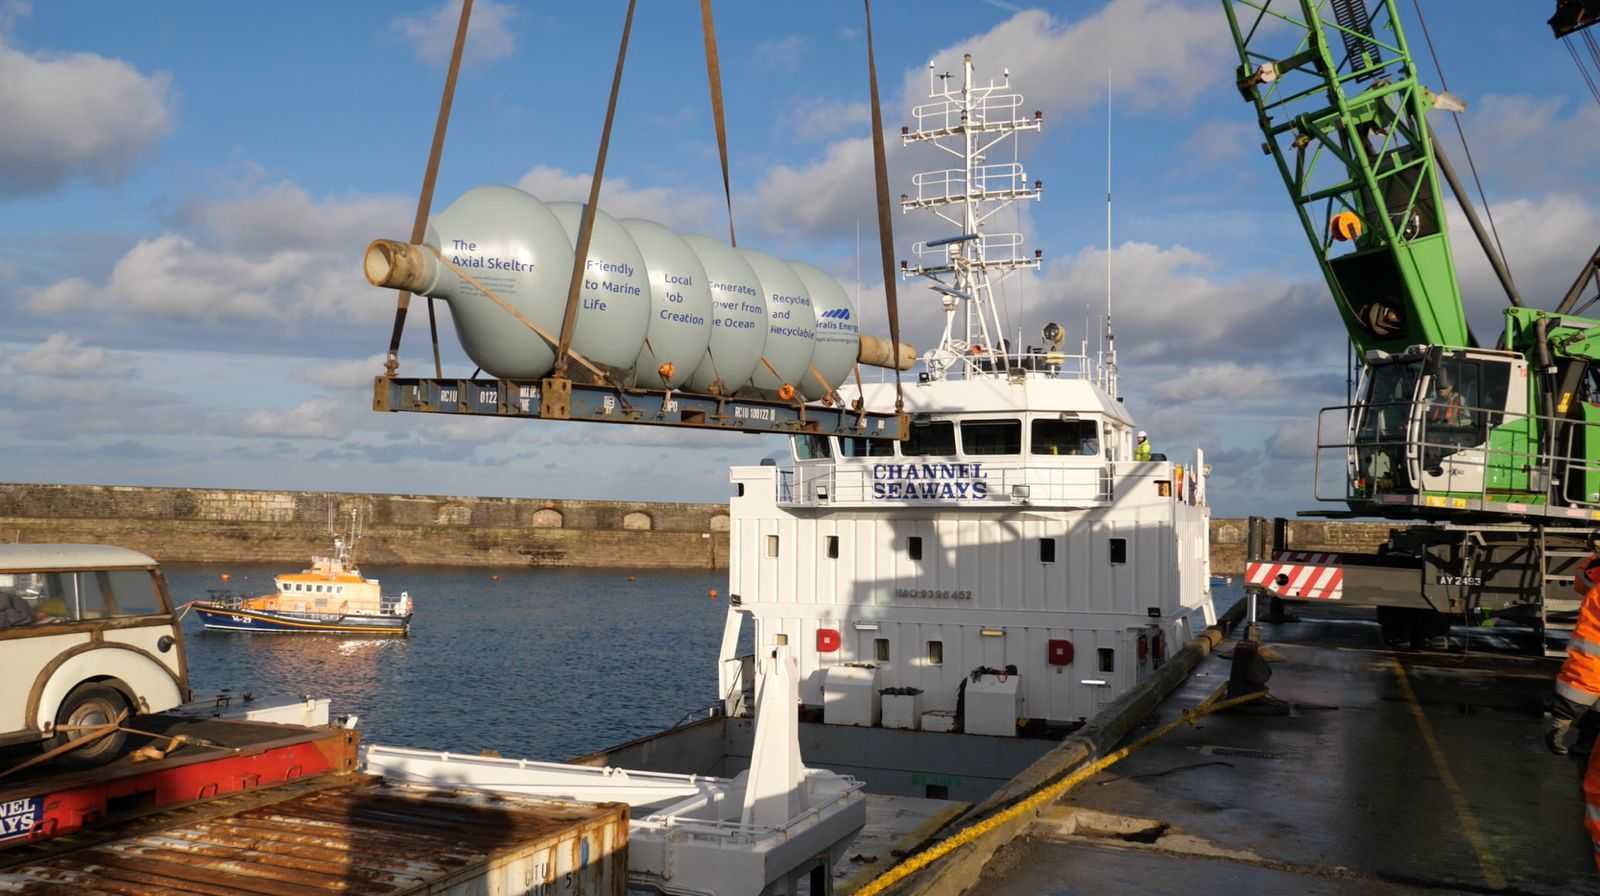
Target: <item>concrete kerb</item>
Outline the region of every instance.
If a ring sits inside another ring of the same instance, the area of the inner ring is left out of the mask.
[[[1212,626],[1190,640],[1148,680],[1103,710],[1074,735],[1069,736],[983,802],[952,822],[949,830],[954,833],[1007,807],[1113,749],[1129,731],[1150,715],[1168,695],[1185,681],[1192,670],[1219,645],[1230,629],[1243,617],[1246,602],[1241,598]],[[1025,816],[997,828],[919,872],[894,892],[910,896],[959,896],[973,886],[994,854],[1026,829],[1033,817]]]

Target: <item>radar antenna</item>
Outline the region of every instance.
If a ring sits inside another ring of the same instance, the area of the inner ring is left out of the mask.
[[[961,160],[960,167],[921,172],[913,176],[914,194],[901,194],[901,212],[927,209],[959,230],[955,236],[915,243],[916,265],[901,261],[902,278],[924,277],[941,297],[945,318],[940,344],[924,357],[930,378],[943,379],[950,369],[1004,371],[1013,363],[1004,350],[1005,325],[995,300],[994,287],[1019,270],[1038,270],[1042,252],[1025,253],[1021,232],[989,233],[984,226],[997,213],[1019,201],[1039,200],[1043,182],[1029,180],[1016,152],[1018,132],[1042,129],[1042,112],[1021,116],[1023,97],[1010,91],[1008,69],[999,83],[974,84],[972,55],[964,54],[959,87],[951,87],[952,74],[935,74],[935,62],[929,61],[929,103],[914,107],[915,127],[902,128],[903,145],[926,141]],[[1002,157],[1009,147],[1012,161],[990,162],[991,157]]]

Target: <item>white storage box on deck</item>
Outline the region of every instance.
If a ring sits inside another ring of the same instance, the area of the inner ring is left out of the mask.
[[[881,693],[881,723],[884,728],[917,730],[921,712],[920,689],[912,688],[900,688],[898,689],[887,689]]]
[[[922,714],[921,719],[922,730],[932,732],[953,732],[955,728],[955,713],[948,711],[930,711]]]
[[[870,664],[845,664],[827,668],[823,686],[823,716],[825,724],[873,727],[880,722],[880,698],[877,681],[878,669]]]
[[[1015,674],[1003,675],[982,674],[976,682],[968,681],[965,691],[964,733],[1016,737],[1021,701],[1019,676]]]

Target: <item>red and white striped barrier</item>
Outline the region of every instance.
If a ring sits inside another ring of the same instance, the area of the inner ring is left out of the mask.
[[[1338,564],[1340,557],[1335,553],[1277,552],[1271,561],[1256,561],[1247,563],[1246,583],[1258,587],[1276,597],[1299,600],[1342,600],[1344,570]]]

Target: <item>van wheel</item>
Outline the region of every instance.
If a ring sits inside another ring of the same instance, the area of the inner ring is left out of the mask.
[[[129,705],[122,694],[113,687],[97,683],[87,683],[75,688],[64,701],[57,715],[56,724],[69,730],[58,733],[47,742],[47,749],[57,748],[83,736],[84,732],[79,728],[104,725],[113,721]],[[92,768],[109,762],[121,753],[126,743],[126,732],[117,731],[92,743],[62,755],[53,760],[63,766],[77,768]]]

